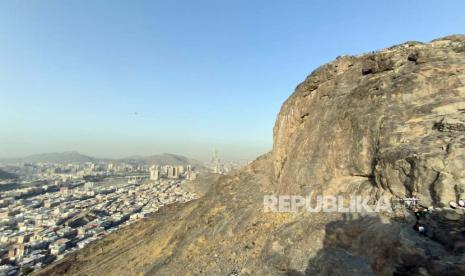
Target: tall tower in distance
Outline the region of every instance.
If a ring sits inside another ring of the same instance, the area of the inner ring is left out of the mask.
[[[214,173],[220,174],[224,174],[226,172],[224,164],[222,163],[220,158],[219,157],[218,150],[215,149],[215,151],[211,161],[211,169],[212,169]]]

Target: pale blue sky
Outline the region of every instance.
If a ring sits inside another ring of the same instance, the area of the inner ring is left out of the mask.
[[[271,149],[273,125],[281,104],[313,69],[339,55],[361,53],[409,40],[426,41],[449,34],[465,32],[465,1],[347,1],[274,1],[236,0],[168,1],[30,0],[26,1],[0,0],[0,157],[25,155],[43,152],[75,150],[91,155],[107,157],[168,152],[183,154],[206,160],[216,147],[228,159],[250,159]]]

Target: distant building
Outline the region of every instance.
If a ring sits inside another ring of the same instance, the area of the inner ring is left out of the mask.
[[[162,167],[162,170],[164,175],[168,175],[168,171],[170,166],[166,165]]]
[[[29,234],[22,234],[24,235],[19,235],[17,238],[17,243],[19,244],[23,244],[29,242],[31,235]]]
[[[52,200],[47,198],[48,199],[44,199],[43,202],[44,209],[45,208],[50,208],[54,206],[55,205],[53,201]]]
[[[94,182],[86,182],[84,185],[84,189],[88,190],[93,188],[94,186]]]
[[[13,245],[9,248],[8,257],[11,258],[15,258],[25,256],[23,255],[27,254],[28,248],[28,246],[23,244],[15,245],[17,244]]]
[[[127,176],[126,178],[128,179],[128,183],[131,184],[138,184],[142,183],[143,180],[148,178],[148,176],[144,175],[137,175],[133,176]]]
[[[226,172],[225,167],[220,158],[217,150],[215,150],[214,154],[211,161],[211,169],[212,169],[214,173],[221,174],[225,174]]]
[[[195,180],[197,177],[197,173],[193,172],[194,171],[189,171],[187,174],[187,179],[193,181],[191,180]]]
[[[55,255],[59,255],[65,252],[66,248],[67,248],[67,244],[69,240],[63,238],[58,240],[57,241],[49,246],[50,250],[50,254]]]
[[[179,177],[178,172],[178,168],[176,167],[170,166],[169,165],[167,174],[168,178],[173,179],[177,179]]]
[[[61,187],[60,190],[60,194],[63,195],[67,195],[69,194],[69,190],[68,187]]]
[[[160,175],[160,174],[158,166],[154,166],[150,167],[150,180],[155,181],[159,179]]]

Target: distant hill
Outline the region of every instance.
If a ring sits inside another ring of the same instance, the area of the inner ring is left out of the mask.
[[[120,162],[139,163],[151,165],[151,164],[164,165],[186,165],[190,164],[199,167],[203,167],[203,162],[180,155],[166,153],[158,155],[144,156],[135,156],[119,159],[109,159],[97,158],[82,154],[75,151],[66,151],[68,152],[35,154],[22,158],[10,158],[0,159],[1,162],[6,163],[34,163],[38,162],[59,163],[83,163],[88,162],[109,161]]]
[[[142,163],[146,164],[169,165],[188,165],[188,164],[196,166],[204,166],[203,163],[197,160],[193,159],[184,156],[173,154],[165,153],[160,155],[142,156],[133,156],[121,159],[118,161],[133,162]]]
[[[7,163],[31,163],[39,162],[62,163],[78,163],[91,162],[97,160],[97,159],[80,153],[75,151],[66,151],[68,152],[54,153],[50,153],[36,154],[21,158],[8,158],[0,160]]]

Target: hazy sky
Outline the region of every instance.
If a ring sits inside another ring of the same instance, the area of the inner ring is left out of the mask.
[[[201,159],[207,159],[216,147],[224,157],[250,159],[271,149],[273,125],[282,103],[312,70],[342,54],[357,54],[409,40],[426,41],[453,33],[465,33],[465,1],[353,1],[285,1],[223,0],[175,1],[114,1],[79,0],[71,1],[0,0],[0,157],[22,156],[34,153],[73,150],[100,157],[116,157],[135,154],[178,153]]]

